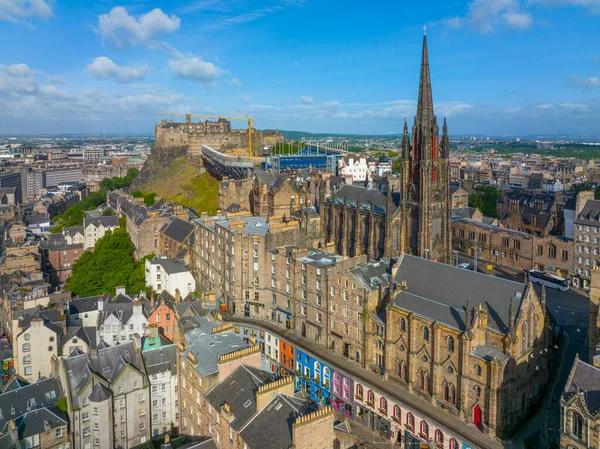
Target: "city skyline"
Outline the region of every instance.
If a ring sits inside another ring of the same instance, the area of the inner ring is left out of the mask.
[[[599,2],[537,0],[528,2],[479,0],[449,5],[431,2],[407,10],[399,5],[373,5],[367,10],[357,2],[324,4],[303,0],[277,0],[250,3],[203,0],[165,5],[149,1],[126,3],[102,2],[87,9],[72,1],[8,1],[0,14],[0,36],[8,43],[0,52],[0,134],[104,133],[108,134],[149,133],[160,118],[154,111],[190,112],[209,115],[236,115],[248,112],[256,118],[256,127],[316,132],[371,134],[401,134],[404,116],[412,121],[416,107],[422,24],[427,26],[437,119],[447,115],[452,134],[507,135],[597,134],[595,124],[600,117],[599,81],[600,53],[592,44],[598,33],[592,26],[600,10]]]

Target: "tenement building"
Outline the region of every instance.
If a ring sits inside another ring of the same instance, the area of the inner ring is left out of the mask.
[[[194,240],[194,262],[193,271],[198,281],[197,285],[203,291],[214,291],[217,299],[235,313],[245,310],[253,304],[259,307],[267,301],[271,302],[270,292],[267,288],[263,274],[267,256],[264,250],[284,244],[292,244],[303,239],[297,222],[273,222],[261,217],[253,217],[248,214],[230,214],[232,215],[211,217],[205,216],[194,221],[196,229]]]
[[[449,141],[445,119],[440,139],[437,119],[434,112],[426,36],[424,38],[417,110],[411,136],[405,123],[401,147],[401,169],[398,175],[400,188],[394,192],[389,174],[387,185],[383,186],[384,192],[353,186],[344,186],[327,198],[321,193],[320,208],[323,236],[322,246],[344,255],[355,255],[366,254],[371,260],[384,256],[389,257],[404,253],[413,254],[443,262],[450,262],[450,188]]]
[[[591,276],[591,271],[595,267],[600,266],[600,201],[596,200],[586,200],[584,204],[574,220],[575,270],[576,277],[573,281],[575,285],[585,289],[589,288]]]
[[[546,294],[544,289],[539,297],[532,285],[527,285],[481,274],[403,254],[392,269],[392,279],[386,299],[385,361],[388,378],[490,434],[502,437],[508,436],[515,427],[539,405],[550,375],[554,323],[546,308]]]

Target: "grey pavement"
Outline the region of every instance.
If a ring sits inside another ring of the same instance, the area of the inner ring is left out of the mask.
[[[372,372],[368,371],[344,358],[334,354],[324,348],[317,346],[309,340],[296,334],[290,330],[285,329],[263,320],[230,316],[223,316],[226,321],[242,324],[246,323],[278,335],[294,345],[311,353],[338,370],[351,374],[361,379],[364,383],[369,385],[401,403],[408,404],[416,411],[454,433],[456,437],[464,441],[474,448],[480,448],[499,449],[504,447],[500,442],[486,436],[474,426],[469,425],[457,417],[448,413],[445,413],[431,403],[398,386],[394,382],[387,380]]]

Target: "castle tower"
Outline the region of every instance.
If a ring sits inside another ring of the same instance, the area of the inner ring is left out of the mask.
[[[451,259],[450,236],[449,143],[445,118],[444,120],[441,141],[439,137],[439,129],[434,112],[426,34],[424,34],[417,110],[412,131],[412,140],[408,136],[408,128],[405,124],[402,142],[402,171],[403,185],[402,189],[404,225],[403,251],[438,261],[449,263]]]

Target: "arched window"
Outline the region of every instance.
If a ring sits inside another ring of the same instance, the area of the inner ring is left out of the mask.
[[[387,412],[387,401],[384,397],[380,398],[380,410]]]
[[[456,398],[455,387],[452,385],[450,388],[449,402],[452,404],[455,404],[456,402]]]
[[[324,367],[323,370],[323,372],[324,380],[328,380],[330,377],[330,371],[328,367]]]
[[[405,332],[406,330],[406,322],[404,318],[402,317],[401,316],[400,323],[400,328],[401,332]]]
[[[447,348],[449,352],[454,352],[454,338],[451,336],[449,336],[447,340]]]
[[[477,384],[474,388],[475,393],[476,397],[480,397],[481,395],[481,389]]]
[[[321,367],[319,362],[315,361],[314,364],[314,379],[318,382],[320,383],[321,379],[321,374],[320,369]]]
[[[477,376],[481,376],[482,372],[482,369],[480,365],[476,365],[475,368],[475,372]]]
[[[449,445],[450,449],[459,449],[459,445],[457,441],[453,438],[450,439],[450,443]]]
[[[406,419],[406,425],[410,430],[414,430],[414,415],[413,417],[412,413],[408,413]]]
[[[343,385],[345,388],[349,387],[349,382],[348,378],[344,377],[343,381]]]
[[[423,327],[423,337],[424,341],[428,342],[429,340],[429,329],[427,327]]]
[[[420,376],[420,388],[425,391],[428,392],[430,391],[430,381],[428,373],[424,371],[421,371]]]
[[[441,444],[445,443],[444,442],[444,436],[442,431],[440,430],[436,430],[435,433],[435,442]]]
[[[572,433],[580,439],[582,439],[583,435],[583,420],[582,416],[578,413],[577,412],[573,412],[572,421]]]
[[[529,325],[527,321],[525,321],[522,326],[521,337],[521,352],[524,353],[529,349]]]
[[[395,405],[393,411],[393,416],[398,420],[402,419],[401,418],[401,411],[399,406],[397,405]]]
[[[427,422],[425,421],[421,421],[421,436],[422,436],[427,439],[428,439],[429,433],[429,427]]]
[[[356,387],[356,394],[361,400],[363,397],[363,389],[362,385],[358,384]]]
[[[334,372],[333,378],[334,380],[334,382],[339,382],[340,379],[339,374],[340,373]]]
[[[374,393],[370,390],[368,390],[367,397],[367,401],[373,404],[374,404]]]
[[[448,384],[444,385],[443,393],[444,401],[449,402],[450,396],[450,390]]]
[[[420,388],[424,390],[425,384],[425,376],[423,372],[421,372],[420,375]]]

